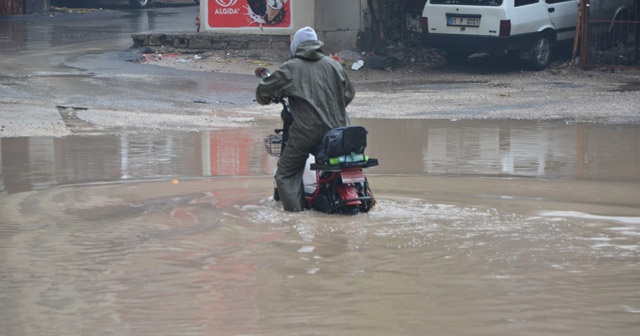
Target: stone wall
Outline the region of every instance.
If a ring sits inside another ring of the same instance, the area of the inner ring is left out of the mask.
[[[133,40],[134,47],[144,47],[170,49],[184,49],[201,51],[212,50],[254,50],[263,49],[288,50],[290,39],[288,35],[253,35],[225,34],[205,32],[191,32],[187,33],[137,33],[131,35]]]
[[[50,0],[25,0],[25,14],[44,12],[49,10],[50,2]]]

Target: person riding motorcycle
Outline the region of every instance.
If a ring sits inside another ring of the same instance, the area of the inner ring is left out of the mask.
[[[279,67],[268,77],[261,79],[256,89],[256,101],[263,105],[270,104],[274,98],[288,97],[293,121],[290,127],[288,142],[278,162],[275,176],[276,186],[285,211],[304,211],[304,190],[302,178],[307,158],[322,141],[325,134],[333,128],[351,125],[345,107],[354,99],[355,90],[342,65],[322,52],[323,42],[318,40],[316,33],[310,26],[299,29],[294,35],[290,47],[293,58],[288,60]]]

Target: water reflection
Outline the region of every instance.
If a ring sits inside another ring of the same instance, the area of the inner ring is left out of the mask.
[[[244,129],[220,130],[197,133],[132,133],[91,136],[87,135],[58,138],[44,137],[22,138],[2,138],[0,150],[2,156],[0,173],[5,190],[10,193],[25,191],[35,187],[54,184],[66,184],[129,179],[139,179],[220,176],[240,176],[263,175],[269,171],[270,161],[259,146],[262,135],[248,128]]]
[[[0,50],[7,52],[10,51],[20,50],[24,49],[26,42],[26,35],[27,27],[26,22],[15,22],[7,20],[0,20]]]
[[[413,173],[505,176],[523,176],[553,178],[570,178],[604,180],[630,180],[637,181],[640,177],[640,125],[611,125],[567,124],[563,122],[543,122],[500,120],[483,121],[401,120],[362,120],[369,130],[369,153],[384,159],[379,171],[387,173]]]
[[[134,133],[56,138],[1,138],[0,166],[4,193],[0,193],[0,320],[6,335],[108,335],[304,335],[320,333],[342,335],[469,335],[524,334],[601,335],[635,335],[638,323],[639,207],[637,126],[617,127],[552,123],[476,121],[472,122],[360,120],[370,131],[370,155],[380,157],[382,164],[371,178],[379,203],[370,213],[353,216],[333,216],[315,212],[287,213],[269,197],[274,186],[270,175],[276,160],[265,155],[261,140],[277,123],[270,119],[258,127],[187,133]],[[536,178],[484,178],[488,175],[531,176]],[[85,184],[85,182],[123,180],[128,183]],[[79,185],[49,188],[67,182]]]
[[[640,126],[570,125],[557,122],[473,121],[357,120],[369,129],[368,155],[380,158],[382,164],[372,172],[382,174],[405,174],[511,176],[620,181],[640,181]],[[274,121],[264,121],[259,127],[193,132],[133,133],[98,135],[79,135],[60,138],[39,137],[27,138],[2,138],[0,147],[2,184],[8,193],[25,191],[38,186],[129,179],[147,179],[187,177],[232,176],[254,176],[271,174],[276,161],[265,154],[261,139],[278,124]]]

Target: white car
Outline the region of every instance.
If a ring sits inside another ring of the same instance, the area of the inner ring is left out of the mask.
[[[516,53],[531,69],[540,70],[549,66],[557,42],[573,41],[576,29],[579,0],[428,0],[424,7],[421,23],[423,41],[427,47],[443,49],[449,62],[460,62],[474,53],[485,52],[497,54]]]

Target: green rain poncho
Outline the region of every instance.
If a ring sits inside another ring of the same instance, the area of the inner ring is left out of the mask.
[[[294,119],[289,131],[289,140],[280,158],[275,176],[277,189],[285,210],[290,211],[302,211],[304,207],[304,195],[302,176],[307,158],[313,147],[319,144],[326,132],[333,128],[349,125],[350,121],[345,108],[354,98],[355,90],[341,64],[322,53],[323,42],[316,40],[308,40],[299,44],[295,52],[295,57],[282,64],[271,76],[261,80],[256,90],[256,100],[263,105],[271,103],[272,98],[285,96],[289,98],[290,109]]]

